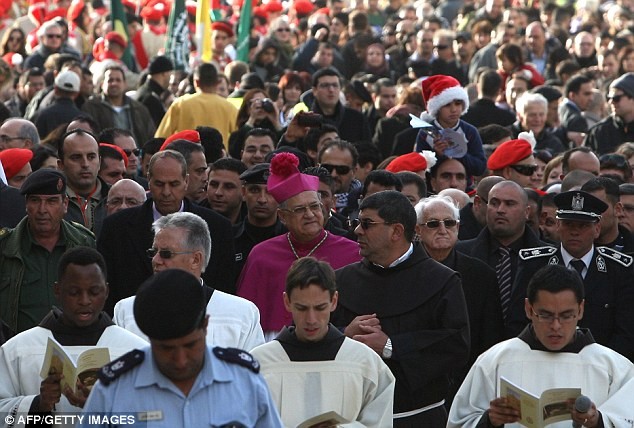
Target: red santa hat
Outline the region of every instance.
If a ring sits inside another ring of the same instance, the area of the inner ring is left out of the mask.
[[[193,143],[201,143],[200,135],[198,131],[192,130],[183,130],[172,135],[167,138],[161,146],[160,151],[166,150],[167,146],[171,143],[177,140],[186,140]]]
[[[434,153],[430,151],[423,151],[421,152],[412,152],[398,157],[391,161],[386,168],[386,170],[395,173],[403,171],[417,172],[422,171],[429,172],[436,163],[436,157]]]
[[[33,153],[30,149],[14,148],[6,149],[0,152],[0,161],[2,164],[7,179],[13,178],[33,157]]]
[[[450,76],[442,75],[435,75],[429,77],[422,81],[422,90],[428,113],[435,118],[441,108],[455,100],[459,100],[463,102],[465,107],[462,114],[467,112],[469,105],[469,99],[466,91],[456,79]]]
[[[533,152],[536,142],[532,133],[523,132],[519,134],[518,139],[505,141],[496,148],[487,161],[487,168],[492,171],[502,170],[507,167],[515,164],[531,155]]]
[[[270,170],[270,174],[267,183],[267,189],[277,202],[281,203],[298,194],[305,191],[317,191],[319,187],[319,178],[315,176],[302,174],[298,169],[299,159],[293,153],[283,152],[274,156],[271,161]]]

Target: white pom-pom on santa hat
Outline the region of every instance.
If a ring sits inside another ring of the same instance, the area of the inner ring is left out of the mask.
[[[526,141],[529,142],[533,150],[535,149],[537,143],[534,135],[533,131],[529,131],[527,132],[523,132],[519,133],[518,138]]]
[[[469,107],[469,99],[466,91],[456,79],[450,76],[442,75],[435,75],[427,78],[422,81],[422,89],[423,95],[426,105],[427,112],[435,118],[442,107],[449,104],[455,100],[461,100],[464,104],[464,108],[462,114],[466,113]]]
[[[419,153],[425,158],[427,164],[426,171],[426,172],[430,172],[432,167],[437,163],[437,158],[435,152],[431,151],[424,150]]]

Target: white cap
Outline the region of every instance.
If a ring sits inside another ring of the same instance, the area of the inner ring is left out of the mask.
[[[80,88],[80,77],[74,72],[69,70],[65,70],[57,75],[54,82],[55,87],[63,90],[69,92],[79,92]]]

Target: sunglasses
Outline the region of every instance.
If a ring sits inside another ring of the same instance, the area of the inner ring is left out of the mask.
[[[435,45],[434,47],[439,50],[443,50],[449,48],[449,45]]]
[[[133,154],[138,157],[140,155],[141,151],[140,149],[128,150],[130,149],[123,149],[124,153],[129,157],[132,153]]]
[[[46,34],[46,37],[50,39],[56,38],[57,39],[61,39],[62,37],[62,35],[58,34]]]
[[[533,175],[536,171],[538,167],[537,165],[510,165],[510,167],[520,174],[525,176],[529,176]]]
[[[599,159],[601,167],[604,168],[614,167],[619,168],[629,167],[629,164],[626,158],[621,155],[617,154],[607,154],[606,155],[602,155]]]
[[[350,166],[342,165],[320,164],[322,165],[319,166],[325,169],[331,174],[332,174],[333,170],[339,175],[344,175],[348,174],[351,170],[352,169]]]
[[[622,98],[626,97],[630,98],[625,94],[620,94],[618,95],[613,95],[608,97],[608,102],[619,103]]]
[[[450,219],[447,219],[443,220],[431,220],[420,224],[427,227],[427,228],[434,229],[439,228],[441,224],[443,224],[445,228],[450,228],[454,227],[458,224],[458,220]]]
[[[357,219],[359,218],[355,219],[351,222],[352,228],[352,230],[356,229],[359,225],[364,230],[368,230],[371,226],[380,224],[384,224],[389,225],[394,223],[388,222],[378,222],[368,219],[370,218]]]
[[[192,251],[183,251],[179,252],[168,250],[158,250],[155,248],[151,248],[147,250],[146,249],[146,254],[149,258],[153,258],[157,253],[162,259],[170,259],[177,255],[186,254],[190,254],[194,252]]]
[[[289,32],[291,31],[290,28],[277,28],[276,31],[279,32]]]

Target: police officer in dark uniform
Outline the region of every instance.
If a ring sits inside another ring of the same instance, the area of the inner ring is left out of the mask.
[[[130,415],[136,424],[144,426],[146,422],[153,427],[273,427],[283,427],[265,382],[259,373],[259,363],[247,352],[234,348],[208,347],[205,342],[206,332],[209,317],[206,313],[203,289],[199,280],[190,273],[176,269],[169,269],[153,275],[139,288],[134,305],[134,315],[139,328],[149,337],[151,346],[142,350],[135,350],[103,367],[99,374],[99,381],[93,389],[84,407],[84,412],[93,415]],[[80,427],[96,427],[86,417]],[[96,426],[111,426],[107,422]]]
[[[589,328],[597,342],[618,352],[634,361],[634,283],[632,279],[634,272],[632,257],[607,247],[595,247],[593,242],[599,236],[601,215],[608,208],[607,204],[596,197],[584,191],[569,191],[557,195],[554,199],[557,209],[558,230],[561,238],[560,248],[550,246],[522,249],[520,253],[520,262],[511,297],[511,306],[509,310],[509,326],[514,334],[518,334],[528,323],[524,310],[524,302],[528,282],[538,269],[548,264],[560,264],[578,271],[583,279],[585,288],[585,308],[583,318],[579,322],[580,327]]]
[[[266,184],[268,179],[270,163],[261,163],[251,167],[241,174],[240,178],[243,182],[243,199],[247,208],[247,214],[244,219],[233,227],[236,256],[237,273],[240,273],[252,248],[259,243],[287,232],[286,228],[277,217],[277,201],[268,193]]]

